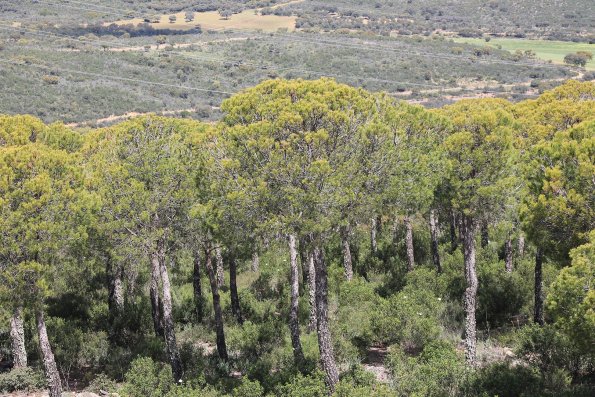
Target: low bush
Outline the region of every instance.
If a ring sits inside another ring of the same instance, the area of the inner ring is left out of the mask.
[[[46,381],[42,372],[29,367],[19,368],[14,369],[9,372],[0,374],[0,392],[7,393],[18,391],[22,391],[29,392],[41,389],[46,387]]]
[[[105,374],[99,374],[90,382],[86,389],[87,390],[94,393],[100,393],[104,392],[113,393],[117,391],[117,386],[116,382]]]
[[[397,346],[392,347],[386,363],[391,372],[394,380],[393,386],[397,396],[422,396],[431,397],[454,396],[458,394],[468,375],[462,355],[457,352],[453,346],[444,341],[438,340],[427,344],[418,357],[409,357]]]
[[[132,362],[130,370],[125,374],[125,383],[122,391],[122,395],[128,397],[161,397],[167,394],[172,387],[174,383],[170,367],[161,363],[157,363],[148,357],[138,358]]]
[[[439,338],[441,330],[439,320],[445,307],[444,302],[432,292],[428,290],[419,290],[408,286],[398,293],[381,302],[377,309],[373,314],[373,320],[375,335],[378,340],[386,344],[398,344],[405,350],[411,353],[423,350],[424,346],[428,343]]]

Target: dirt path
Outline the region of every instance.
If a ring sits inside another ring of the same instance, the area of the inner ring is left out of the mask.
[[[281,7],[293,4],[296,4],[304,2],[306,0],[294,0],[283,3],[282,3],[269,7],[271,9],[277,9]],[[261,9],[258,10],[262,10],[262,7]]]
[[[373,346],[368,350],[366,359],[362,363],[363,368],[367,371],[375,375],[377,382],[388,383],[390,378],[390,374],[384,364],[388,351],[387,346]]]
[[[126,120],[133,118],[147,115],[154,114],[161,116],[172,116],[186,112],[195,112],[198,110],[195,108],[187,108],[189,109],[169,110],[158,112],[129,112],[124,114],[118,115],[111,115],[107,117],[94,120],[89,120],[81,122],[76,123],[72,123],[66,124],[66,127],[73,128],[78,128],[87,126],[91,126],[97,124],[108,124]],[[211,109],[214,110],[218,110],[219,107],[212,106]]]
[[[237,37],[207,41],[202,41],[186,43],[171,44],[172,49],[176,49],[187,48],[193,46],[199,46],[204,47],[213,44],[233,42],[246,41],[252,39],[256,39],[259,37]],[[138,52],[163,50],[166,45],[162,45],[152,44],[154,45],[142,46],[114,47],[107,47],[103,49],[104,51],[115,52]],[[81,49],[64,48],[57,50],[61,52],[81,52]]]

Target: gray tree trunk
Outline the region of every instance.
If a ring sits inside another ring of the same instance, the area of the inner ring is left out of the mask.
[[[213,301],[213,306],[215,318],[216,332],[216,341],[218,354],[221,359],[226,361],[228,360],[228,356],[225,339],[223,319],[219,292],[215,270],[213,267],[211,252],[208,248],[205,253],[205,265],[209,278]]]
[[[407,262],[408,266],[407,269],[409,272],[414,270],[415,264],[414,252],[413,233],[413,229],[411,219],[409,216],[405,216],[404,222],[406,227],[406,242]]]
[[[106,267],[108,290],[108,305],[110,324],[113,325],[115,321],[119,318],[123,311],[124,307],[124,286],[123,282],[124,272],[123,266],[119,263],[114,266],[111,258],[108,258]]]
[[[299,245],[298,250],[299,248],[300,262],[301,269],[300,292],[300,296],[305,294],[309,284],[309,258],[308,253],[306,249],[306,244],[305,239],[301,238],[299,240]]]
[[[254,250],[252,257],[251,270],[254,272],[258,272],[260,268],[260,259],[258,251]]]
[[[370,239],[371,243],[371,251],[373,255],[375,255],[377,251],[377,229],[378,229],[376,217],[375,217],[371,219]]]
[[[535,261],[535,279],[534,302],[534,322],[540,325],[544,325],[545,322],[544,317],[544,303],[543,280],[542,270],[543,260],[543,254],[541,248],[538,248],[536,252]]]
[[[39,309],[36,313],[38,335],[41,353],[45,371],[46,378],[49,390],[49,397],[61,397],[62,393],[62,388],[61,381],[49,339],[47,334],[47,330],[44,317],[44,313]]]
[[[236,320],[239,324],[243,324],[243,319],[241,314],[241,310],[239,297],[237,287],[237,261],[235,257],[231,257],[229,263],[230,285],[230,291],[231,305],[232,313]]]
[[[524,233],[521,232],[518,239],[518,253],[519,257],[523,257],[525,252],[525,238]]]
[[[299,365],[305,362],[300,339],[299,316],[299,277],[298,258],[297,243],[295,235],[289,235],[290,263],[290,272],[291,294],[289,324],[292,345],[295,362]]]
[[[484,220],[481,223],[481,246],[482,248],[486,248],[488,246],[489,242],[489,235],[488,222]]]
[[[22,306],[18,306],[13,310],[13,315],[10,321],[10,335],[12,352],[13,362],[13,368],[22,368],[27,366],[27,356],[25,344],[25,337],[22,311],[23,311]]]
[[[159,264],[161,280],[163,292],[162,305],[163,303],[163,315],[164,335],[170,362],[172,369],[172,373],[176,382],[183,378],[183,370],[179,352],[177,345],[173,315],[173,307],[171,293],[171,287],[168,272],[166,265],[164,248],[160,246],[159,259]]]
[[[216,257],[216,273],[217,283],[218,289],[220,289],[225,285],[224,270],[224,263],[223,259],[222,250],[219,246],[215,249]]]
[[[506,272],[511,273],[513,270],[513,256],[512,239],[510,233],[509,234],[506,240],[504,249],[505,253],[505,268]]]
[[[438,273],[442,273],[442,269],[441,264],[439,251],[438,234],[438,222],[435,209],[431,209],[429,216],[431,236],[431,243],[432,259]]]
[[[334,393],[336,384],[339,382],[339,375],[337,366],[335,360],[332,341],[329,324],[328,299],[327,270],[323,254],[320,248],[316,247],[313,249],[316,277],[316,303],[317,325],[317,332],[320,357],[323,370],[325,373],[325,380],[330,394]]]
[[[155,334],[159,337],[163,337],[164,335],[163,319],[161,309],[160,286],[160,279],[161,281],[159,259],[157,251],[151,254],[151,269],[150,292],[150,297],[152,313],[152,317]]]
[[[309,296],[310,312],[308,328],[308,332],[312,332],[316,330],[317,324],[316,294],[316,273],[313,253],[310,252],[308,255],[308,288]]]
[[[476,270],[475,227],[474,219],[463,215],[462,223],[464,256],[466,287],[464,298],[465,324],[465,351],[466,361],[468,365],[474,367],[476,364],[476,301],[478,286],[478,282]]]
[[[204,300],[202,292],[201,279],[200,255],[197,251],[194,258],[193,277],[193,288],[194,296],[195,312],[198,324],[203,321],[204,311]]]
[[[343,262],[344,268],[344,274],[347,281],[351,281],[353,278],[353,264],[351,250],[349,241],[350,237],[351,230],[349,225],[341,227],[341,231],[340,231],[342,243]]]
[[[458,246],[458,239],[456,229],[457,231],[457,217],[455,212],[451,210],[450,229],[451,251],[451,252],[455,252],[457,250]]]

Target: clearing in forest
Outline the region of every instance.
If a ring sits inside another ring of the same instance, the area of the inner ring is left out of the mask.
[[[262,15],[258,10],[246,10],[240,13],[231,15],[229,18],[223,18],[218,11],[201,12],[194,13],[194,18],[191,22],[186,20],[186,13],[180,13],[160,16],[159,19],[152,22],[151,26],[156,29],[189,30],[195,28],[198,24],[204,30],[233,29],[259,30],[268,31],[276,31],[279,29],[295,30],[296,21],[296,17],[292,16]],[[123,25],[130,24],[137,25],[144,22],[141,18],[131,19],[116,21],[116,25]],[[170,16],[175,15],[175,21],[171,23]]]
[[[480,38],[458,38],[454,41],[478,45],[487,45],[495,48],[499,48],[509,51],[513,53],[517,50],[525,51],[526,50],[533,50],[538,58],[558,64],[564,64],[563,60],[566,55],[570,53],[575,53],[579,51],[587,51],[595,54],[595,45],[584,42],[556,41],[544,40],[504,38],[493,38],[488,42]],[[586,70],[595,70],[595,60],[592,60],[586,64]]]

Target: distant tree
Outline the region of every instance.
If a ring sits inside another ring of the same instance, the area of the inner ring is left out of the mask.
[[[186,22],[190,22],[194,20],[194,15],[195,15],[193,11],[189,11],[185,13],[185,20]]]
[[[175,15],[170,15],[169,18],[168,17],[170,23],[175,23],[177,19],[177,16]]]
[[[580,52],[568,54],[564,57],[564,62],[567,64],[575,66],[584,67],[586,66],[587,62],[591,60],[592,58],[592,54],[588,52],[584,51]]]
[[[162,45],[166,43],[167,41],[167,37],[163,35],[161,35],[156,37],[157,47],[159,47],[159,45]]]
[[[593,58],[593,54],[591,52],[587,51],[578,51],[577,54],[583,56],[585,56],[588,60],[592,60]]]
[[[223,19],[228,20],[233,14],[233,12],[231,10],[227,9],[219,9],[218,12]]]

